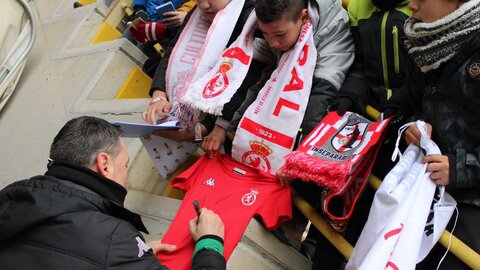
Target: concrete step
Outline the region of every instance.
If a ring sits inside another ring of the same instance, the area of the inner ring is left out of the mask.
[[[232,270],[242,270],[246,269],[265,270],[302,270],[311,269],[311,262],[308,260],[296,250],[280,241],[274,236],[263,228],[258,221],[252,219],[245,231],[243,236],[231,256],[227,265],[227,269]],[[125,204],[127,208],[141,215],[150,233],[146,238],[149,241],[161,238],[167,229],[174,217],[182,201],[174,199],[133,190],[129,190]]]

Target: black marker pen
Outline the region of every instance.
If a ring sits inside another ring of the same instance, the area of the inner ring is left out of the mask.
[[[196,200],[194,200],[193,203],[193,205],[197,214],[198,219],[201,213],[198,201]]]

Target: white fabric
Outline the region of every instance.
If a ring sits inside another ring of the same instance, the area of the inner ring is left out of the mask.
[[[252,11],[240,35],[237,39],[228,49],[224,51],[212,70],[205,75],[190,86],[189,90],[183,98],[183,102],[195,108],[208,113],[216,115],[221,115],[224,104],[228,102],[240,86],[248,71],[251,62],[253,51],[253,36],[256,25],[256,13]]]
[[[426,123],[417,120],[416,124],[422,133],[421,142],[422,149],[413,145],[409,145],[401,159],[387,175],[375,195],[368,219],[351,257],[346,267],[347,270],[358,269],[372,270],[381,269],[415,269],[415,265],[425,258],[444,230],[452,214],[456,204],[452,197],[443,191],[443,187],[438,188],[441,192],[435,196],[436,184],[429,178],[430,174],[426,172],[426,164],[420,163],[424,156],[423,151],[426,155],[441,154],[439,149],[432,140],[426,136]]]
[[[244,4],[244,0],[232,0],[226,7],[218,12],[211,24],[208,19],[198,8],[194,11],[186,25],[182,31],[170,57],[166,74],[166,92],[174,108],[178,105],[188,89],[191,83],[194,82],[209,71],[215,64],[219,56],[226,47],[234,28],[235,24],[239,17]]]
[[[294,47],[283,54],[277,67],[267,82],[260,91],[256,99],[247,109],[239,123],[233,143],[232,155],[234,159],[252,167],[274,174],[284,163],[283,157],[292,151],[298,130],[303,119],[310,93],[314,68],[317,56],[313,38],[313,33],[311,21],[307,20],[302,29],[298,40]]]

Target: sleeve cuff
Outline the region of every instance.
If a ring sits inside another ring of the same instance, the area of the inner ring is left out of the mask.
[[[200,250],[204,249],[208,249],[213,250],[217,252],[222,255],[224,250],[223,244],[223,240],[219,237],[215,235],[205,235],[198,239],[196,243],[195,248],[193,255],[193,258]]]
[[[229,124],[230,126],[230,121],[226,120],[221,117],[217,117],[217,118],[215,122],[215,126],[216,125],[226,130],[228,130]]]

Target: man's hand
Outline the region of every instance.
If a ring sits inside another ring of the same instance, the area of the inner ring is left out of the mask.
[[[154,91],[152,99],[146,111],[142,112],[142,117],[145,122],[153,125],[157,124],[157,117],[161,119],[165,118],[171,110],[172,106],[166,97],[166,93],[158,90]]]
[[[189,141],[193,141],[194,139],[194,131],[188,130],[185,126],[181,128],[176,130],[158,130],[153,133],[155,135],[170,139],[178,142]]]
[[[291,181],[295,178],[289,175],[284,173],[281,167],[280,169],[279,169],[275,172],[277,173],[275,173],[279,181],[282,186],[289,186]]]
[[[201,208],[199,217],[196,217],[189,222],[190,230],[191,235],[194,241],[196,241],[200,238],[205,235],[214,235],[218,236],[222,239],[224,239],[224,225],[220,217],[212,211],[206,208]]]
[[[409,144],[411,143],[420,147],[420,141],[421,135],[419,130],[417,126],[415,125],[411,125],[413,126],[408,127],[405,133],[405,139],[408,145]],[[431,138],[432,130],[432,126],[430,125],[432,124],[426,123],[427,127],[427,135],[430,139]]]
[[[163,22],[165,25],[176,26],[180,26],[182,25],[186,15],[187,15],[187,12],[176,10],[178,11],[173,11],[165,12],[163,15]]]
[[[430,178],[438,185],[444,185],[444,186],[449,184],[449,163],[448,156],[442,155],[429,155],[431,156],[424,157],[422,161],[422,163],[428,163],[427,168],[427,172],[431,172]]]
[[[221,127],[217,125],[216,124],[214,128],[212,131],[209,135],[205,137],[202,143],[202,148],[207,154],[208,158],[213,158],[218,152],[225,142],[226,130]]]
[[[161,240],[156,240],[148,243],[148,246],[152,249],[154,254],[158,253],[159,252],[170,252],[175,250],[177,246],[173,245],[165,244],[161,243]]]

